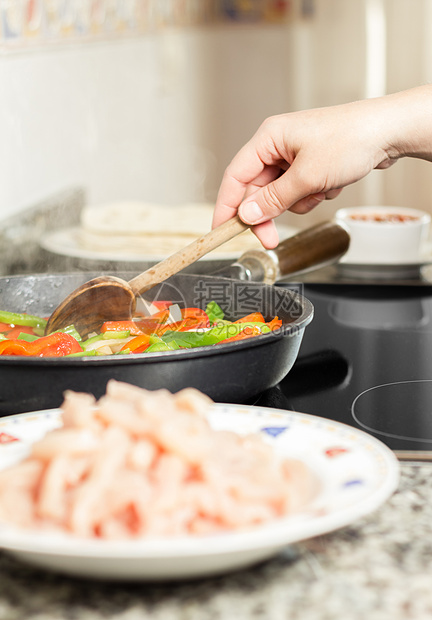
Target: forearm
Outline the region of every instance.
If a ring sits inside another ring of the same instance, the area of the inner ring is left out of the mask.
[[[387,150],[390,158],[395,159],[403,157],[412,157],[432,161],[432,85],[426,85],[390,95],[385,98],[388,114],[386,122],[388,128],[389,140]]]
[[[220,188],[215,210],[214,225],[218,225],[233,216],[237,209],[242,220],[250,225],[260,225],[254,230],[266,247],[274,247],[278,239],[268,226],[268,221],[288,209],[297,213],[307,213],[323,200],[335,198],[344,187],[358,181],[377,168],[387,168],[402,157],[413,157],[432,161],[432,84],[377,98],[366,99],[346,104],[279,115],[266,119],[253,137],[238,153],[227,168]]]

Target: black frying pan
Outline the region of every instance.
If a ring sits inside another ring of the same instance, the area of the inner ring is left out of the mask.
[[[188,386],[198,388],[216,401],[242,403],[280,382],[292,367],[297,356],[305,328],[313,318],[313,307],[309,301],[290,289],[214,276],[178,274],[146,293],[146,299],[169,299],[182,305],[205,307],[210,300],[215,300],[223,307],[227,318],[234,320],[253,311],[261,311],[268,320],[277,314],[283,321],[282,328],[272,333],[242,341],[195,349],[148,354],[71,358],[43,358],[0,356],[0,415],[58,407],[62,402],[64,390],[92,392],[98,399],[105,391],[107,381],[112,378],[150,389],[168,388],[172,393]],[[0,309],[48,316],[64,297],[93,275],[88,273],[61,275],[17,276],[0,278]],[[120,274],[127,279],[135,274]]]

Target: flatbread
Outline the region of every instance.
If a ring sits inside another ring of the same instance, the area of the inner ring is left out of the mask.
[[[118,254],[136,254],[161,257],[169,255],[179,250],[211,230],[213,206],[207,203],[172,206],[132,202],[84,208],[81,215],[81,223],[78,236],[80,245],[83,249],[101,252],[114,252]],[[248,230],[213,251],[211,255],[238,254],[251,249],[258,249],[262,247],[254,234]]]
[[[160,257],[169,255],[183,248],[195,240],[198,236],[187,235],[101,235],[79,229],[78,235],[79,245],[84,249],[98,252],[129,255],[134,254],[151,257],[155,256]],[[212,251],[211,254],[237,254],[252,249],[263,249],[260,243],[252,231],[246,231]]]
[[[213,214],[213,206],[208,203],[199,203],[170,206],[151,203],[129,202],[122,202],[98,206],[85,207],[81,214],[81,226],[83,230],[100,234],[138,235],[191,235],[196,237],[210,231]]]

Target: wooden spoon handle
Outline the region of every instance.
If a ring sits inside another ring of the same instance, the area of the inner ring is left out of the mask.
[[[302,231],[280,243],[273,252],[277,259],[281,277],[288,275],[333,263],[347,251],[350,243],[350,238],[346,229],[335,222],[328,221],[318,224]]]
[[[271,250],[258,249],[250,250],[241,255],[237,262],[247,269],[248,279],[255,281],[262,281],[268,284],[272,284],[283,277],[295,275],[323,267],[330,264],[334,263],[345,254],[349,247],[350,237],[345,227],[337,223],[328,221],[303,230],[281,242],[275,249]],[[222,269],[221,274],[227,275]]]
[[[238,216],[235,216],[210,232],[194,241],[187,246],[129,281],[129,284],[135,295],[139,295],[157,284],[162,282],[196,261],[211,251],[243,232],[247,230],[249,226],[242,222]]]

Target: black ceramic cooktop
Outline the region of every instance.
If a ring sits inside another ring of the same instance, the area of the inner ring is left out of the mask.
[[[302,293],[314,304],[315,314],[312,323],[306,328],[298,358],[293,368],[279,385],[261,396],[255,404],[288,409],[312,414],[343,422],[372,434],[398,453],[400,457],[410,458],[410,453],[415,452],[416,456],[432,460],[432,286],[400,286],[320,284],[304,284]]]

